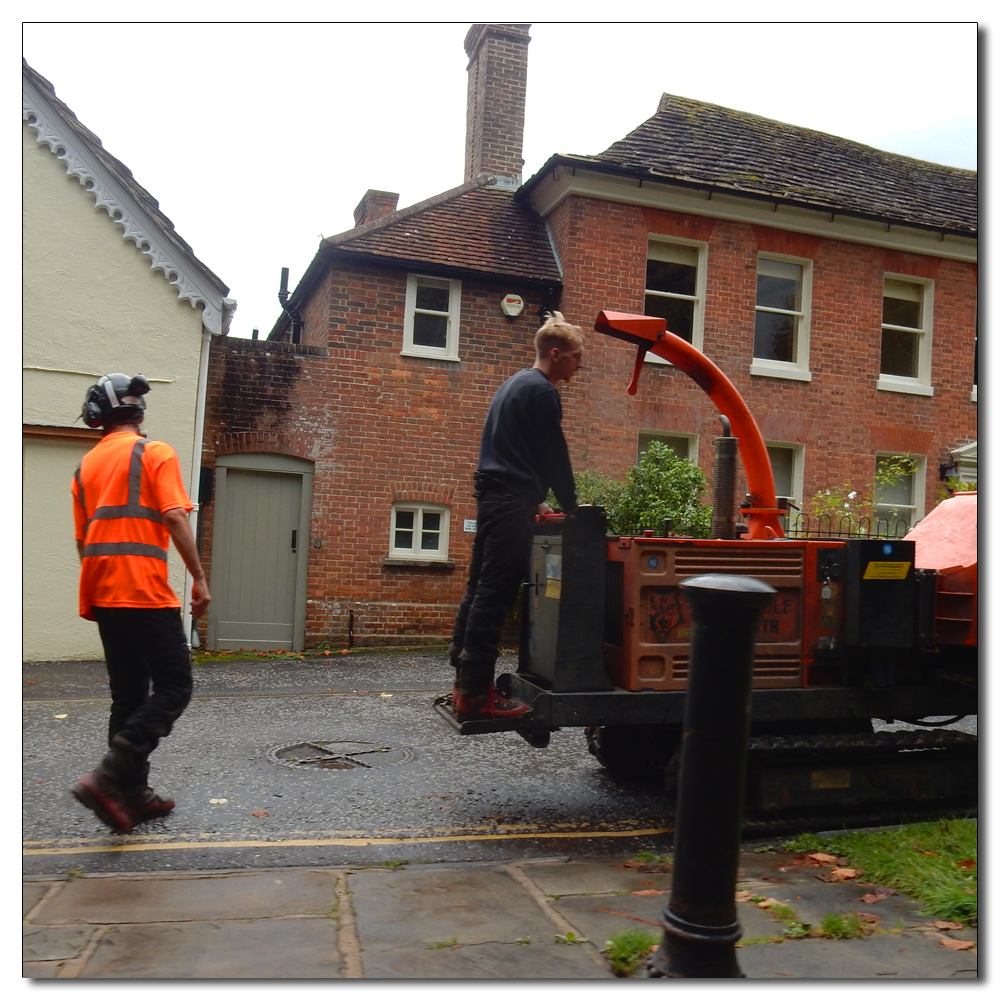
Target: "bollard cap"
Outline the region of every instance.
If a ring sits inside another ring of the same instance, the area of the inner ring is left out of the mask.
[[[756,579],[741,575],[719,574],[706,574],[699,576],[680,581],[680,586],[686,590],[724,592],[740,594],[750,594],[771,595],[777,592],[773,587]]]

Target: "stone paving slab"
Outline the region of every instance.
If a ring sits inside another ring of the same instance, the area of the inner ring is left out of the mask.
[[[638,897],[627,895],[593,895],[589,896],[565,896],[552,903],[553,908],[571,924],[600,951],[611,936],[627,928],[640,928],[658,935],[662,935],[662,928],[659,924],[659,916],[669,896]]]
[[[37,883],[23,883],[22,888],[22,916],[27,915],[36,904],[42,899],[52,886],[53,882],[39,882]]]
[[[34,920],[39,924],[83,923],[112,924],[282,916],[306,914],[326,915],[337,905],[334,892],[335,876],[329,872],[290,871],[232,875],[162,878],[82,878],[68,881],[56,896],[45,904]]]
[[[369,952],[431,945],[454,939],[463,945],[516,941],[520,938],[551,939],[555,932],[551,921],[521,886],[505,870],[457,869],[434,871],[400,870],[393,872],[362,871],[348,876],[358,933],[363,943],[366,957]]]
[[[61,963],[57,962],[50,963],[27,961],[22,964],[22,978],[27,979],[49,979],[56,978],[61,967]]]
[[[336,978],[340,976],[341,959],[337,947],[337,923],[334,919],[319,917],[157,923],[113,927],[103,936],[79,977],[83,979],[297,979]]]
[[[974,951],[952,952],[915,931],[898,934],[873,935],[860,940],[799,939],[777,944],[760,944],[737,949],[737,962],[748,978],[855,979],[947,979],[976,977],[977,957]]]
[[[546,895],[555,896],[624,892],[647,889],[669,889],[671,884],[671,873],[647,872],[615,864],[583,862],[579,863],[533,864],[524,871]]]
[[[580,946],[537,942],[533,939],[530,945],[491,943],[443,949],[410,949],[364,953],[365,979],[568,979],[614,979],[613,973],[597,964]]]
[[[24,928],[22,940],[23,956],[26,961],[54,961],[75,958],[81,953],[95,931],[94,926],[63,926],[54,928],[29,926]]]

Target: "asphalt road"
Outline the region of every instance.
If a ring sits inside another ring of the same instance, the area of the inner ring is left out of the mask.
[[[581,729],[555,732],[547,749],[535,749],[514,733],[461,737],[432,710],[432,698],[451,689],[452,676],[443,653],[364,652],[304,661],[233,661],[195,667],[195,697],[170,736],[153,755],[152,784],[179,802],[170,817],[142,825],[126,837],[114,835],[71,798],[69,788],[104,752],[109,701],[102,662],[24,665],[23,861],[25,874],[220,870],[393,862],[486,860],[560,855],[601,859],[636,851],[669,849],[671,820],[657,789],[624,786],[607,775],[587,750]],[[334,752],[353,753],[367,768],[329,757]],[[503,657],[497,672],[515,669],[515,657]],[[323,759],[325,768],[302,763],[309,757]],[[974,717],[955,726],[975,732]],[[333,741],[326,749],[306,745]]]
[[[142,825],[125,838],[112,834],[68,795],[73,781],[96,764],[103,752],[109,703],[102,663],[25,664],[24,739],[24,871],[28,873],[163,871],[373,863],[403,859],[413,862],[548,856],[605,856],[643,848],[663,850],[669,819],[655,790],[623,787],[610,779],[587,751],[581,729],[557,731],[546,749],[535,749],[514,733],[461,737],[433,712],[432,698],[451,689],[452,675],[443,654],[359,653],[320,660],[228,662],[195,667],[195,697],[173,732],[153,755],[152,784],[179,802],[170,817]],[[309,741],[365,741],[375,745],[374,753],[357,755],[372,766],[347,769],[292,766],[276,762],[282,753],[304,759]],[[515,669],[513,656],[498,663],[498,671]]]

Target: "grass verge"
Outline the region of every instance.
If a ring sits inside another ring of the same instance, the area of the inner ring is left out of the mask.
[[[905,893],[920,903],[926,914],[940,919],[976,923],[978,919],[978,822],[969,818],[922,822],[878,831],[847,832],[826,837],[805,834],[784,843],[783,849],[796,852],[822,851],[847,857],[852,865],[865,869],[865,881],[875,882]]]

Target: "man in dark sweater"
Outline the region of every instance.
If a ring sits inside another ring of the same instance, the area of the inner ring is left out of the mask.
[[[566,322],[560,311],[551,314],[535,336],[536,359],[532,368],[517,372],[501,385],[491,403],[482,434],[479,463],[475,477],[477,505],[477,529],[466,592],[457,613],[449,655],[457,674],[453,699],[457,715],[464,720],[514,717],[529,711],[525,704],[500,696],[494,689],[494,670],[502,624],[528,571],[535,514],[553,512],[543,501],[551,487],[562,510],[568,513],[578,506],[573,475],[561,426],[561,400],[554,386],[561,381],[569,381],[581,365],[583,338],[581,329]]]

